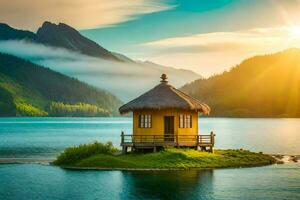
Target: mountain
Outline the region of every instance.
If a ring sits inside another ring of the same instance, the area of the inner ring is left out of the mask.
[[[117,57],[120,61],[121,60],[128,63],[135,63],[135,61],[124,55],[116,52],[112,52],[116,58]]]
[[[229,71],[222,74],[216,75],[206,79],[200,79],[184,86],[182,90],[197,98],[211,106],[213,116],[249,117],[300,117],[300,49],[288,49],[288,50],[270,55],[256,56],[246,60]]]
[[[97,89],[77,80],[43,67],[10,55],[0,54],[0,116],[86,116],[105,116],[115,114],[121,103],[114,95],[99,89]]]
[[[0,52],[13,55],[30,61],[36,64],[44,66],[87,83],[96,87],[104,89],[111,92],[124,101],[128,101],[132,99],[156,85],[161,74],[165,73],[169,76],[170,80],[175,87],[180,87],[187,83],[202,77],[200,75],[192,71],[173,68],[164,66],[149,62],[142,62],[133,60],[121,54],[114,52],[110,52],[91,40],[83,36],[75,29],[65,24],[61,23],[57,25],[46,21],[38,30],[36,34],[31,32],[27,31],[28,36],[23,37],[24,31],[11,28],[7,24],[4,29],[0,29]],[[9,31],[15,33],[14,34],[4,34]],[[19,35],[17,38],[12,36],[15,34]]]
[[[66,48],[86,55],[104,58],[105,59],[109,59],[117,61],[122,61],[112,53],[102,47],[95,42],[86,38],[80,34],[77,30],[63,23],[56,24],[48,22],[44,22],[42,26],[38,30],[36,34],[37,38],[36,39],[37,42],[47,45]]]
[[[13,28],[6,24],[2,23],[0,23],[0,40],[18,40],[25,39],[34,41],[36,37],[36,35],[35,34],[29,31],[19,30]]]
[[[63,23],[56,24],[48,22],[44,22],[42,26],[38,30],[36,34],[32,32],[28,31],[21,30],[15,29],[11,27],[6,24],[0,23],[0,40],[27,40],[42,44],[56,47],[60,47],[79,52],[86,55],[98,57],[111,60],[118,61],[122,61],[116,56],[110,52],[91,40],[88,39],[83,36],[75,29]]]

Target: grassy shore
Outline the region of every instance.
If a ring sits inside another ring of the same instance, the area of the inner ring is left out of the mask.
[[[271,156],[260,153],[256,153],[245,150],[216,150],[214,153],[204,152],[188,149],[176,149],[174,148],[166,149],[162,151],[154,153],[134,153],[123,155],[114,155],[118,150],[109,143],[104,144],[95,142],[97,143],[82,145],[75,147],[68,148],[61,154],[58,157],[52,164],[65,167],[78,168],[121,169],[179,169],[212,168],[251,167],[269,165],[275,163],[275,159]]]

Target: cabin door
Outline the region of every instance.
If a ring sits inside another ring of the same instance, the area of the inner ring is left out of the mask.
[[[164,119],[164,140],[167,141],[174,141],[174,116],[165,116]]]

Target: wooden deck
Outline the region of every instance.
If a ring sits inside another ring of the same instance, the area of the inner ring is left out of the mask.
[[[133,150],[146,149],[153,149],[154,152],[159,147],[191,147],[197,149],[206,150],[213,151],[213,149],[215,141],[215,135],[212,131],[210,135],[127,135],[122,132],[121,135],[121,144],[123,151],[123,153],[127,153],[129,147],[133,152]]]

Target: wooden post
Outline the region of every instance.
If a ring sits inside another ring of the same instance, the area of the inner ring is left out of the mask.
[[[125,145],[123,145],[122,148],[122,154],[126,154],[127,152],[126,153],[127,149]]]
[[[196,150],[200,149],[199,148],[199,135],[197,133],[196,140]]]
[[[214,146],[215,140],[214,142],[215,138],[214,139],[215,135],[212,130],[211,132],[211,136],[210,134],[211,139],[211,143],[210,152],[213,153],[214,151]]]
[[[214,145],[214,137],[215,135],[212,130],[210,135],[211,139],[211,143],[213,147]]]
[[[124,133],[122,130],[121,135],[121,139],[122,153],[125,154],[126,154],[126,150],[127,150],[124,143]]]
[[[178,134],[176,134],[176,140],[177,148],[179,148],[179,143]]]
[[[124,132],[122,130],[121,135],[121,145],[125,144],[124,143]]]

